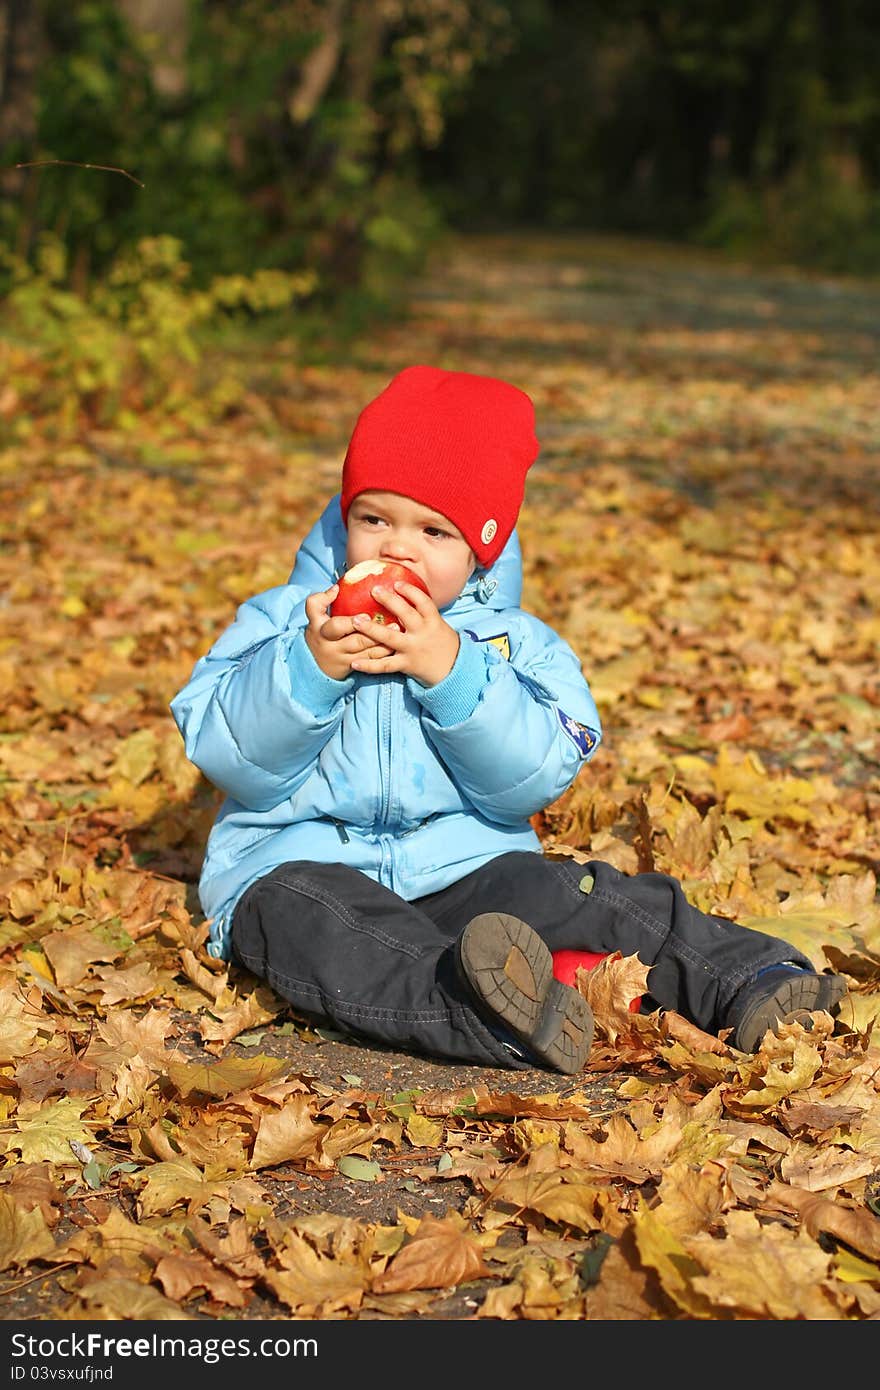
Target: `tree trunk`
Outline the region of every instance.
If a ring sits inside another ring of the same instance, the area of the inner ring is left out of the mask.
[[[360,0],[355,12],[351,46],[347,56],[348,76],[348,93],[351,99],[364,105],[369,101],[377,67],[382,54],[383,42],[388,26],[388,21],[382,11],[382,7],[369,0]]]
[[[158,94],[172,101],[180,98],[186,93],[188,82],[186,63],[189,35],[189,0],[118,0],[119,6],[133,31],[150,42],[149,54],[153,83]]]
[[[298,125],[304,124],[310,119],[317,108],[335,73],[339,62],[343,37],[343,28],[347,7],[347,0],[330,0],[325,13],[322,33],[319,42],[304,61],[296,89],[291,93],[288,103],[288,110],[291,120]]]
[[[42,41],[42,14],[36,0],[0,0],[0,194],[10,198],[20,198],[29,178],[29,171],[14,169],[15,161],[33,158],[37,133],[37,102],[36,77]]]

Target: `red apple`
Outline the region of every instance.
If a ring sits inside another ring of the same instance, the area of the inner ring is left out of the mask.
[[[360,562],[344,573],[339,582],[339,593],[330,606],[330,616],[352,616],[356,614],[367,614],[373,621],[381,623],[400,623],[399,619],[373,597],[371,591],[377,583],[392,589],[395,582],[409,582],[428,594],[428,588],[420,577],[405,565],[399,562],[376,559]]]

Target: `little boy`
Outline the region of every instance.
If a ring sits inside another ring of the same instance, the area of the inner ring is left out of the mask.
[[[522,564],[515,529],[527,472],[539,452],[530,397],[504,380],[415,365],[399,373],[358,417],[344,461],[341,489],[302,543],[289,582],[248,600],[171,705],[191,760],[227,795],[208,841],[199,889],[211,924],[210,951],[265,979],[298,1013],[389,1046],[471,1063],[576,1072],[585,1066],[594,1033],[591,1011],[578,991],[554,978],[552,953],[564,948],[637,955],[650,970],[645,1007],[673,1008],[707,1031],[731,1029],[730,1042],[747,1053],[782,1019],[837,1008],[846,987],[839,976],[818,972],[791,944],[693,909],[675,879],[656,873],[627,876],[599,861],[583,864],[546,858],[529,818],[563,794],[600,745],[600,720],[577,656],[552,629],[519,607]],[[404,562],[428,588],[402,583],[373,593],[397,622],[329,615],[343,569],[375,558]]]

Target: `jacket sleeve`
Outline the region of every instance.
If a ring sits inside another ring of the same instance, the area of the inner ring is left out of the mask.
[[[553,630],[530,615],[520,613],[509,661],[489,643],[473,641],[462,632],[459,656],[449,676],[432,689],[409,684],[423,711],[423,727],[457,784],[480,813],[501,824],[517,824],[553,802],[570,786],[585,763],[593,756],[601,740],[601,725],[596,706],[574,651]]]
[[[305,599],[311,590],[287,585],[266,591],[242,604],[234,622],[195,666],[191,678],[171,702],[171,712],[183,736],[187,755],[215,785],[248,809],[267,811],[292,795],[309,775],[318,755],[339,724],[354,678],[337,681],[326,676],[314,661],[305,640]]]

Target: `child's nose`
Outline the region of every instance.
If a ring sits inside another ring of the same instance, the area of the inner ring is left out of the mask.
[[[384,542],[381,553],[383,557],[400,561],[405,561],[414,558],[414,543],[403,536],[389,536]]]

